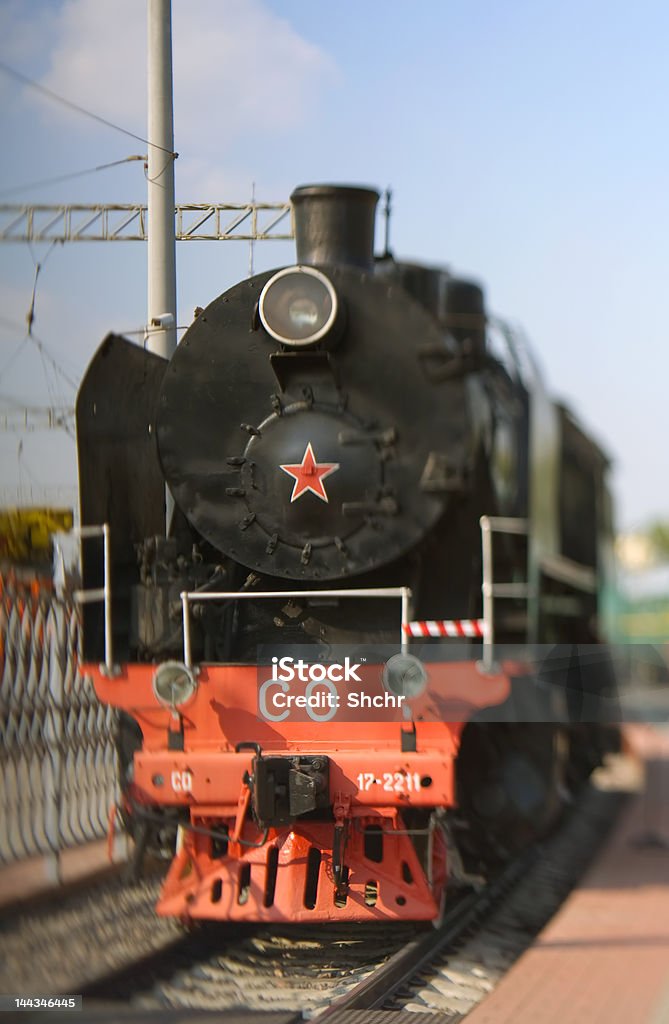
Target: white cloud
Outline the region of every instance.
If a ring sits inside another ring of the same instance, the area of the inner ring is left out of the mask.
[[[39,14],[39,23],[36,23],[36,11],[27,12],[25,0],[2,0],[0,7],[0,43],[3,60],[20,70],[25,68],[29,63],[42,54],[44,42],[52,38],[56,27],[58,12],[54,6],[42,8]]]
[[[178,0],[174,6],[174,51],[176,107],[179,133],[206,142],[209,135],[223,141],[238,131],[280,133],[288,127],[301,123],[311,109],[315,92],[333,75],[333,60],[316,46],[303,39],[287,21],[268,11],[259,0],[227,0],[223,4],[210,0],[200,0],[193,4]],[[195,118],[195,135],[185,120]]]
[[[286,144],[286,134],[309,122],[322,91],[336,80],[337,70],[331,56],[299,35],[287,20],[269,11],[260,0],[173,0],[173,48],[175,119],[175,145],[180,153],[178,171],[192,195],[231,162],[231,146],[236,146],[235,166],[240,164],[239,152],[246,139],[255,143],[267,136],[267,145]],[[140,0],[65,0],[42,42],[48,53],[49,69],[40,80],[45,86],[141,136],[146,134],[146,4]],[[39,100],[46,117],[67,117],[69,126],[85,129],[87,124],[78,115]],[[33,32],[42,33],[42,26],[32,24]]]
[[[143,4],[133,0],[65,0],[60,9],[50,47],[48,72],[40,79],[44,86],[106,118],[120,122],[124,126],[143,135],[146,121],[145,87],[145,61],[146,31]],[[78,118],[77,123],[83,127],[85,123],[77,115],[64,112],[64,116]]]

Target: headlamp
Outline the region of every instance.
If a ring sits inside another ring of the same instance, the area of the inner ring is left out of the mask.
[[[260,296],[258,309],[260,320],[264,328],[276,340],[291,347],[304,347],[315,343],[327,336],[336,322],[339,305],[336,292],[330,280],[321,272],[310,266],[298,266],[284,269],[273,276],[265,285]]]
[[[184,705],[193,697],[197,689],[198,684],[192,672],[185,664],[174,661],[166,661],[158,667],[153,678],[153,691],[158,701],[165,706],[174,709]]]
[[[427,673],[421,661],[413,655],[404,653],[398,653],[390,658],[383,668],[382,678],[384,687],[396,695],[410,699],[420,696],[425,690],[428,679]]]

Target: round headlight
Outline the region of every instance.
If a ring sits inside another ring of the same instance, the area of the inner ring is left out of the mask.
[[[421,695],[426,687],[428,678],[427,673],[421,661],[413,655],[400,653],[391,657],[384,667],[382,677],[385,688],[396,695],[410,699]]]
[[[191,670],[182,663],[169,660],[158,667],[153,678],[153,692],[160,703],[173,709],[185,705],[193,696],[197,689],[197,682]]]
[[[283,344],[296,347],[311,345],[325,337],[334,325],[338,311],[338,299],[333,285],[325,275],[314,268],[298,266],[284,269],[272,277],[265,285],[260,295],[258,311],[262,325],[273,338]]]

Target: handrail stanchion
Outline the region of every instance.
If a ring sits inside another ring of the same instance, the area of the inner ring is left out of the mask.
[[[484,627],[483,634],[483,649],[482,666],[484,671],[489,673],[493,671],[494,633],[494,603],[493,580],[492,531],[489,516],[485,515],[480,518],[482,546],[482,591]]]
[[[406,628],[409,620],[409,605],[411,594],[411,589],[404,587],[401,593],[401,653],[408,653],[410,636]]]
[[[102,528],[103,534],[103,574],[105,633],[105,665],[110,677],[114,672],[111,599],[111,569],[110,546],[110,531],[109,524],[105,523]]]
[[[184,662],[187,668],[192,669],[192,653],[190,627],[189,604],[189,593],[185,591],[181,593],[182,609],[183,633],[183,640]]]
[[[189,610],[189,602],[201,603],[210,601],[227,600],[235,601],[240,600],[318,598],[328,597],[341,598],[400,598],[402,614],[400,648],[403,653],[408,649],[408,636],[404,628],[408,620],[409,609],[412,592],[408,587],[381,587],[352,589],[277,591],[194,591],[181,593],[184,642],[183,641],[184,662],[188,668],[192,668],[192,655]]]

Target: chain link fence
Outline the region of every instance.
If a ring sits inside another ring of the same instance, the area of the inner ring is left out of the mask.
[[[69,600],[57,598],[46,581],[18,579],[12,572],[0,576],[0,867],[37,855],[56,855],[69,848],[106,836],[110,808],[117,798],[116,737],[116,711],[98,702],[92,686],[78,671],[79,625],[78,611]]]

